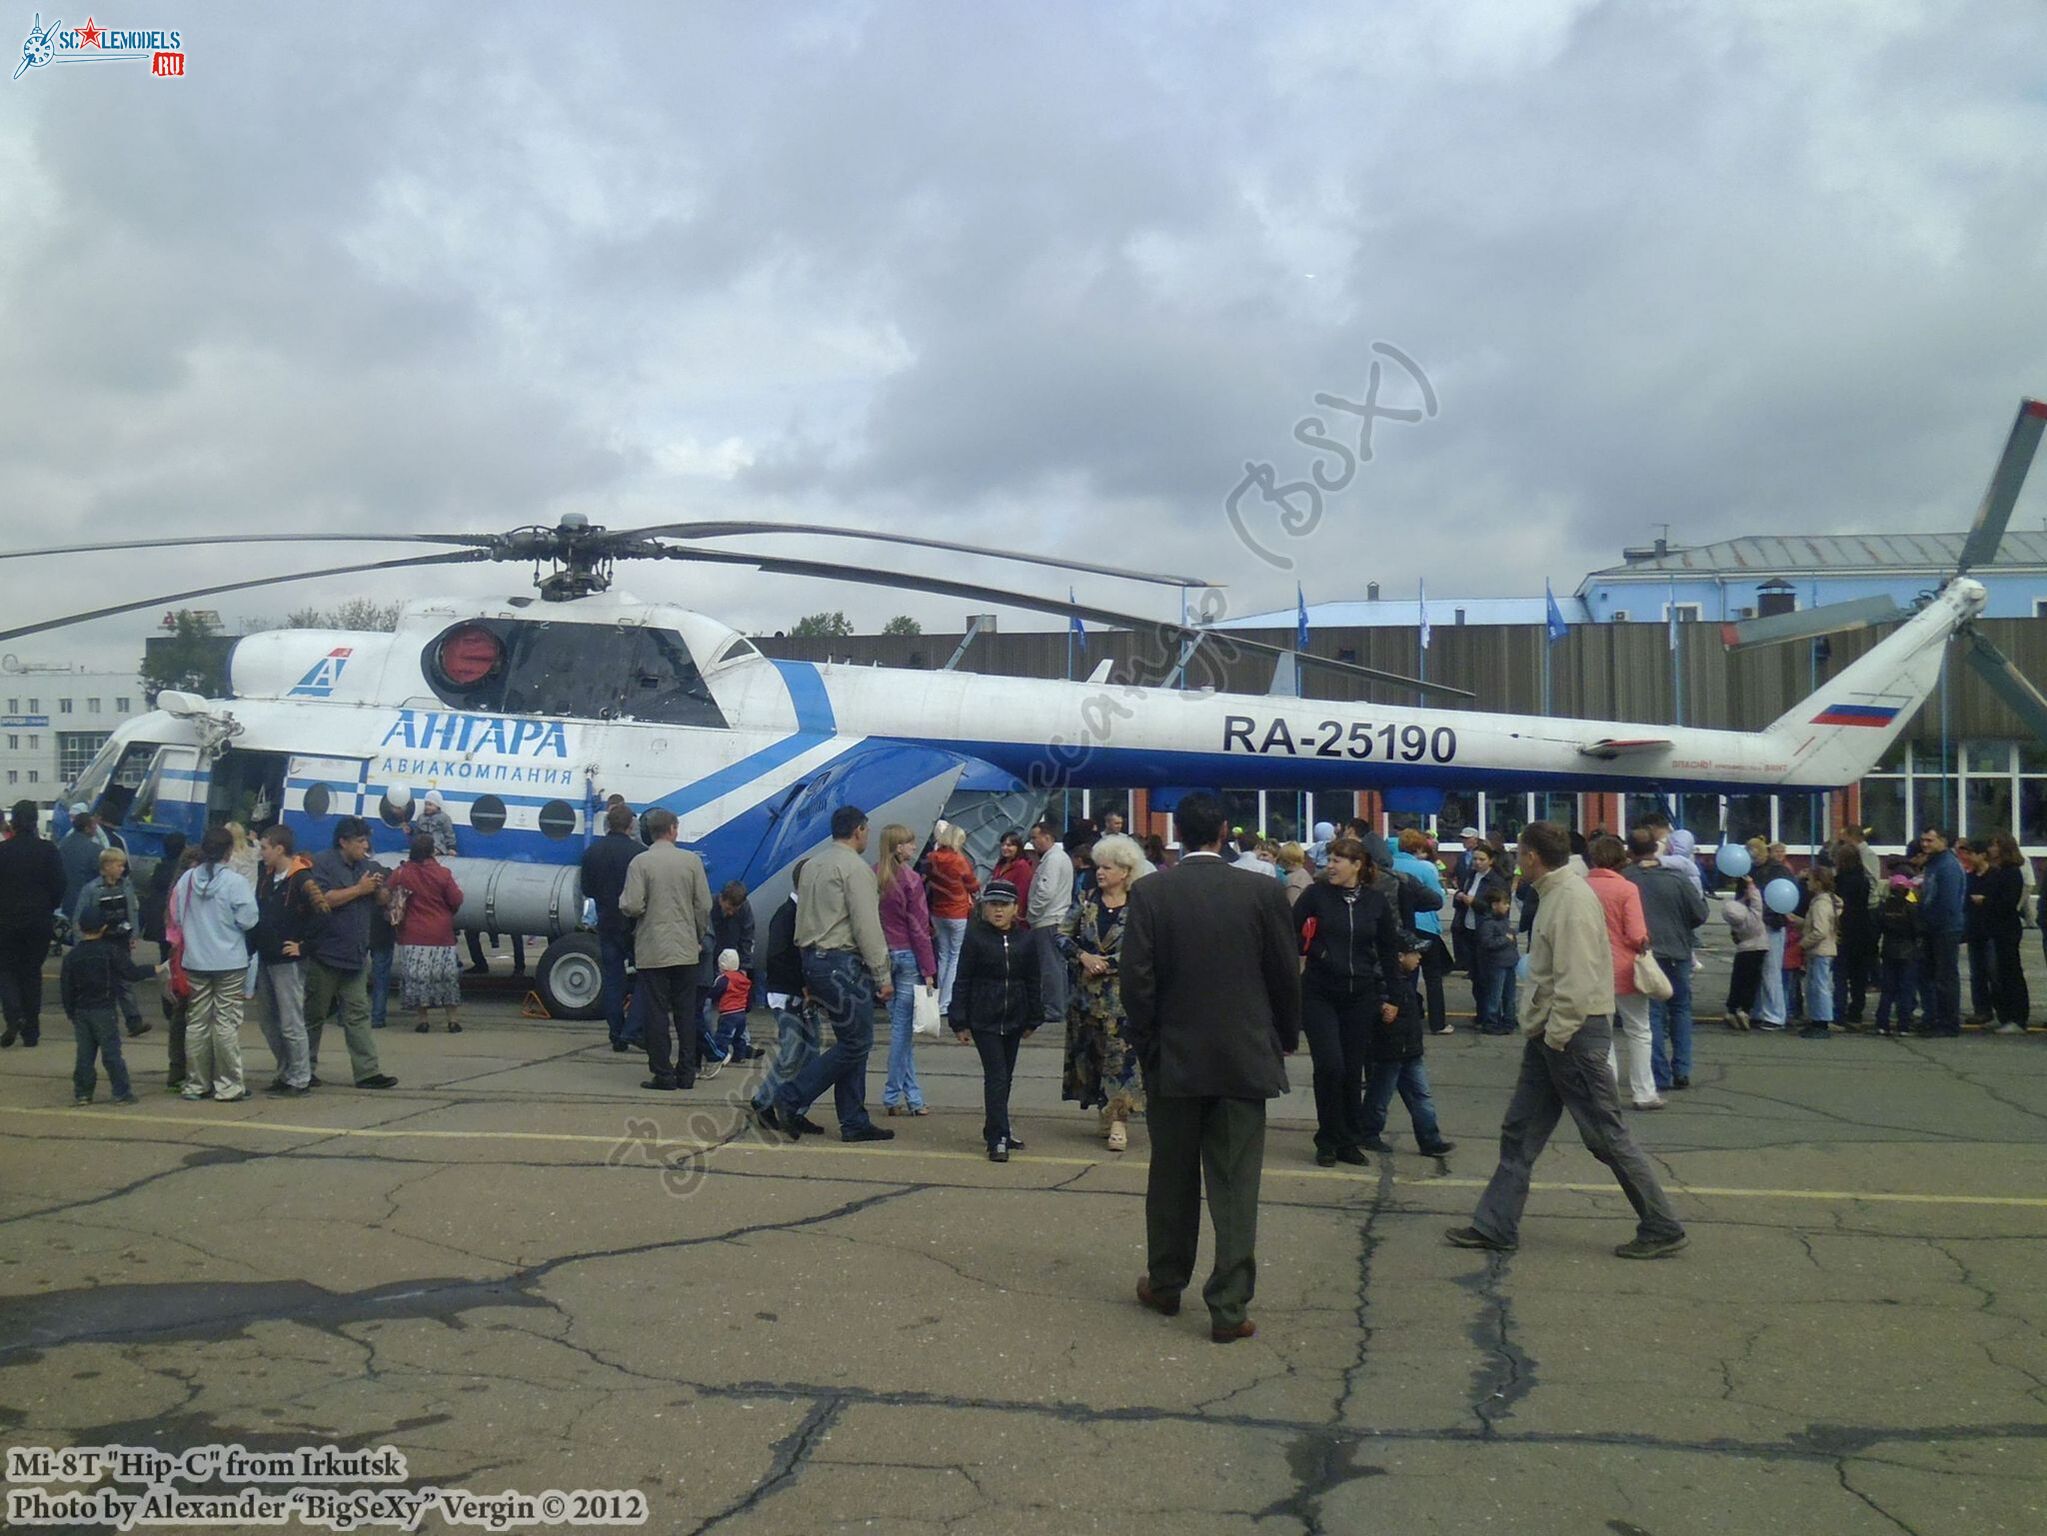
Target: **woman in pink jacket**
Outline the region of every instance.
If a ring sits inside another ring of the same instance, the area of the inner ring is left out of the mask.
[[[1635,984],[1635,959],[1649,949],[1650,941],[1639,891],[1622,873],[1627,863],[1627,848],[1616,836],[1604,835],[1594,838],[1588,850],[1588,881],[1604,909],[1612,958],[1617,1015],[1610,1060],[1617,1087],[1637,1110],[1661,1109],[1666,1102],[1656,1092],[1651,1066],[1650,1000]]]
[[[882,829],[877,877],[880,891],[879,915],[888,952],[894,993],[890,1005],[890,1043],[884,1101],[888,1115],[923,1115],[928,1113],[914,1067],[914,1022],[916,990],[919,984],[936,993],[938,964],[934,953],[931,916],[925,884],[914,868],[919,841],[909,828],[895,823]]]

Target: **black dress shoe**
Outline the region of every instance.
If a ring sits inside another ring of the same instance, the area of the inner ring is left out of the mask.
[[[621,1041],[613,1041],[611,1044],[611,1050],[615,1053],[625,1053],[631,1050],[632,1046],[629,1043]]]
[[[1691,1085],[1691,1079],[1687,1076],[1678,1075],[1673,1077],[1670,1087],[1676,1090],[1688,1089]]]
[[[1395,1149],[1381,1136],[1375,1136],[1363,1140],[1359,1145],[1365,1150],[1379,1153],[1383,1155],[1391,1155]]]
[[[803,1115],[784,1113],[784,1126],[790,1129],[791,1134],[823,1135],[827,1133],[823,1126]]]
[[[751,1111],[757,1124],[763,1129],[780,1134],[789,1134],[775,1107],[771,1104],[766,1106],[751,1106]]]
[[[1337,1157],[1334,1152],[1318,1150],[1315,1155],[1315,1161],[1318,1166],[1326,1168],[1334,1168],[1337,1163]]]
[[[1334,1155],[1336,1162],[1357,1167],[1369,1167],[1369,1160],[1361,1149],[1346,1147],[1338,1150]]]
[[[358,1088],[374,1090],[385,1090],[396,1086],[398,1081],[394,1076],[382,1073],[362,1080],[355,1084]]]
[[[18,1031],[12,1027],[8,1027],[0,1036],[0,1048],[12,1047],[18,1039]]]
[[[663,1091],[677,1091],[677,1083],[671,1078],[652,1077],[640,1085],[644,1090]]]
[[[1454,1150],[1456,1143],[1448,1141],[1444,1141],[1433,1145],[1422,1147],[1418,1150],[1424,1155],[1433,1156],[1444,1156]]]
[[[895,1137],[895,1131],[870,1124],[854,1130],[841,1132],[841,1141],[849,1143],[876,1142],[892,1141]]]

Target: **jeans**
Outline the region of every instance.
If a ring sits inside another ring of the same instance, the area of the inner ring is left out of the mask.
[[[1489,1027],[1501,1033],[1511,1033],[1517,1029],[1517,965],[1492,963],[1483,967],[1484,983],[1480,1007],[1482,1027]]]
[[[866,1073],[873,1042],[874,985],[865,963],[853,951],[807,949],[802,953],[806,986],[833,1033],[833,1043],[778,1090],[775,1101],[777,1112],[792,1118],[802,1115],[828,1087],[832,1090],[842,1136],[870,1128],[873,1123],[865,1105]]]
[[[1560,1050],[1552,1049],[1540,1035],[1527,1040],[1516,1087],[1502,1125],[1500,1162],[1478,1204],[1472,1224],[1493,1241],[1510,1246],[1518,1244],[1518,1226],[1527,1199],[1533,1166],[1566,1110],[1570,1114],[1588,1151],[1611,1170],[1638,1217],[1637,1237],[1652,1240],[1680,1237],[1684,1230],[1647,1157],[1634,1142],[1620,1113],[1607,1060],[1612,1039],[1607,1019],[1593,1015]]]
[[[1009,1102],[1015,1067],[1022,1040],[1021,1033],[1001,1034],[991,1031],[973,1030],[972,1039],[981,1060],[984,1077],[984,1142],[991,1149],[1010,1140]]]
[[[914,1033],[915,989],[922,983],[915,953],[908,950],[893,950],[889,953],[893,994],[890,1004],[890,1043],[883,1101],[886,1106],[924,1107],[924,1098],[914,1066]]]
[[[95,1056],[103,1061],[111,1090],[116,1099],[129,1097],[133,1091],[122,1053],[120,1021],[114,1008],[87,1008],[80,1011],[72,1020],[76,1042],[73,1077],[74,1097],[88,1099],[93,1096],[96,1085]]]
[[[1961,1018],[1959,965],[1960,937],[1954,934],[1926,933],[1921,937],[1922,1028],[1936,1034],[1959,1034]]]
[[[369,952],[368,1005],[371,1028],[382,1028],[386,1025],[392,964],[395,951],[389,948],[383,949],[372,948]]]
[[[1760,1000],[1756,1004],[1754,1021],[1757,1025],[1782,1027],[1788,1019],[1784,982],[1783,963],[1786,949],[1787,929],[1777,928],[1768,933],[1769,945],[1763,965]]]
[[[938,970],[938,984],[940,1012],[943,1017],[948,1013],[954,980],[967,923],[965,918],[935,918],[933,924]]]
[[[1045,1023],[1063,1026],[1067,1007],[1069,983],[1069,963],[1059,944],[1060,936],[1056,928],[1031,929],[1031,939],[1038,952],[1041,989],[1041,1016]]]
[[[1650,1011],[1652,1080],[1659,1090],[1670,1087],[1676,1078],[1690,1079],[1693,1061],[1693,958],[1689,953],[1682,956],[1658,956],[1674,990],[1669,1001],[1652,1001]]]
[[[1919,1002],[1919,976],[1917,956],[1910,952],[1898,953],[1902,946],[1891,943],[1881,962],[1878,1002],[1874,1025],[1880,1032],[1893,1027],[1893,1010],[1895,1006],[1895,1027],[1901,1030],[1912,1027]]]
[[[246,1096],[239,1035],[244,1009],[245,967],[227,971],[188,971],[193,987],[186,1043],[189,1065],[183,1092],[188,1099],[210,1095],[224,1100]]]
[[[652,1079],[657,1083],[693,1088],[696,1078],[699,1040],[696,965],[641,967],[637,974],[637,1009]],[[671,1040],[675,1056],[670,1058]]]
[[[258,967],[255,998],[260,1004],[257,1021],[276,1062],[279,1080],[294,1089],[308,1086],[311,1074],[309,1046],[304,1010],[305,968],[303,961],[260,962]]]
[[[627,1006],[629,996],[627,971],[632,952],[633,939],[629,933],[608,931],[600,928],[598,932],[602,978],[602,994],[609,1038],[614,1045],[637,1043],[638,1031],[629,1024]]]
[[[1807,955],[1806,1014],[1810,1022],[1817,1025],[1831,1025],[1834,1018],[1834,976],[1835,956]]]
[[[818,1022],[812,1007],[799,996],[789,1000],[786,1006],[774,1010],[778,1029],[778,1044],[752,1101],[755,1110],[764,1110],[772,1106],[781,1087],[792,1080],[818,1055],[820,1047]]]
[[[1397,1091],[1408,1111],[1418,1148],[1425,1152],[1442,1145],[1443,1139],[1435,1113],[1423,1058],[1418,1057],[1405,1061],[1373,1061],[1370,1065],[1365,1091],[1363,1111],[1363,1127],[1366,1141],[1377,1138],[1383,1134],[1392,1099]]]
[[[1312,985],[1301,988],[1301,1027],[1311,1053],[1317,1124],[1314,1140],[1317,1153],[1333,1153],[1358,1147],[1365,1138],[1363,1104],[1367,1041],[1379,1002],[1373,993],[1346,999],[1329,997]]]
[[[1636,992],[1616,996],[1617,1024],[1608,1056],[1608,1064],[1618,1088],[1631,1104],[1638,1106],[1653,1102],[1657,1096],[1652,1067],[1653,1052],[1650,1019],[1650,999],[1644,994]]]

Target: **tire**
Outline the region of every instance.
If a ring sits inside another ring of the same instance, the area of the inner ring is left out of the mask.
[[[594,1020],[603,1016],[602,971],[599,942],[594,934],[578,932],[557,938],[545,949],[536,971],[536,984],[543,1003],[552,1018],[566,1020]]]

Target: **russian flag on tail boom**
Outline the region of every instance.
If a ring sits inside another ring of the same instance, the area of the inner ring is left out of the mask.
[[[1835,704],[1827,707],[1813,719],[1812,724],[1831,726],[1883,727],[1892,723],[1900,712],[1899,707],[1870,704]]]

